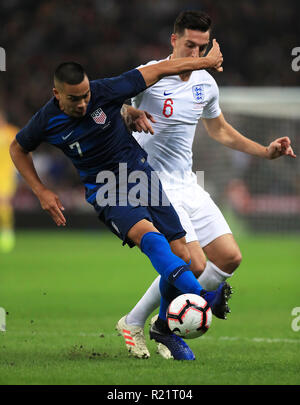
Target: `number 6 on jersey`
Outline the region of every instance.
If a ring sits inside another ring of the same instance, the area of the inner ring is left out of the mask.
[[[169,98],[165,100],[163,108],[163,115],[168,118],[173,115],[173,100],[170,98]]]

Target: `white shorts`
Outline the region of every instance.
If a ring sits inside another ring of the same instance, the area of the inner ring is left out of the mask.
[[[200,186],[196,183],[191,185],[182,187],[179,189],[169,189],[164,187],[166,193],[169,199],[179,216],[181,224],[187,233],[186,238],[186,242],[199,241],[201,247],[204,247],[220,236],[225,234],[232,233],[223,215],[208,193]]]

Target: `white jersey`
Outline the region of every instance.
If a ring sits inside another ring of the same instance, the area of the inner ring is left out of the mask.
[[[197,124],[200,118],[214,118],[219,116],[221,112],[219,105],[219,94],[218,87],[213,77],[206,70],[193,71],[188,81],[182,81],[178,75],[164,78],[132,99],[132,106],[147,111],[152,114],[156,121],[152,126],[154,130],[154,135],[135,132],[134,137],[148,154],[148,163],[157,171],[165,189],[177,188],[183,181],[185,185],[195,182],[195,175],[192,171],[192,147]],[[151,61],[146,65],[157,63],[161,61]]]

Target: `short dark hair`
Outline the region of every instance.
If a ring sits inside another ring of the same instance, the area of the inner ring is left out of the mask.
[[[71,85],[75,85],[80,83],[83,81],[86,74],[83,68],[79,63],[73,62],[64,62],[59,65],[56,69],[54,75],[54,80],[55,80],[61,83],[66,83]]]
[[[175,21],[174,26],[174,33],[181,35],[183,34],[185,29],[198,30],[202,32],[207,32],[211,27],[211,18],[205,12],[199,11],[182,11],[178,16]]]

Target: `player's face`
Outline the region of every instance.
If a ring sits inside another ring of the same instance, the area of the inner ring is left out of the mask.
[[[55,96],[59,102],[60,109],[66,114],[76,118],[80,118],[86,114],[88,104],[91,96],[90,91],[90,86],[89,81],[87,76],[85,76],[84,80],[80,83],[76,85],[72,85],[65,83],[59,88],[55,88],[53,91]]]
[[[171,43],[173,47],[173,51],[172,58],[193,57],[200,57],[204,55],[208,45],[210,36],[210,31],[202,32],[197,30],[185,29],[183,35],[176,34],[172,34],[171,39]]]

